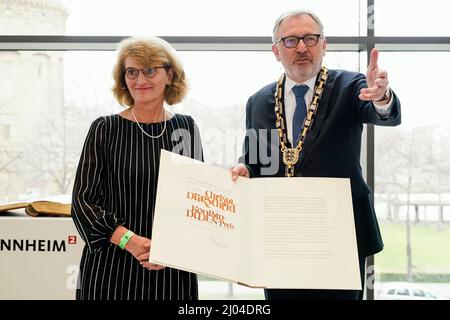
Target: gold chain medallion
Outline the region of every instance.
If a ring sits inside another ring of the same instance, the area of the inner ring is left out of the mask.
[[[283,114],[284,108],[282,101],[283,87],[285,77],[284,73],[277,82],[275,94],[275,104],[276,126],[280,141],[280,146],[283,156],[283,161],[286,166],[286,176],[290,177],[294,176],[294,165],[298,162],[305,138],[311,129],[313,122],[315,116],[318,108],[319,102],[322,96],[324,90],[324,86],[328,78],[328,72],[327,68],[323,66],[317,79],[314,91],[314,96],[308,108],[306,116],[304,120],[301,132],[297,146],[290,148],[287,147],[288,142],[285,122]],[[293,137],[294,140],[297,137]]]

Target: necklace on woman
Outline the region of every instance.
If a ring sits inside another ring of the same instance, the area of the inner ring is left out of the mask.
[[[144,130],[143,129],[140,125],[137,119],[133,110],[133,107],[131,107],[131,112],[136,123],[139,128],[145,135],[149,137],[149,138],[156,139],[162,136],[166,129],[167,123],[167,119],[165,109],[164,112],[164,127],[160,134],[156,136],[153,136],[149,134]]]

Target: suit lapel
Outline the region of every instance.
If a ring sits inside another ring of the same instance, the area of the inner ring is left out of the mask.
[[[330,102],[331,97],[333,90],[335,82],[335,74],[334,70],[329,70],[329,74],[322,97],[319,103],[318,109],[315,117],[311,131],[307,134],[299,160],[294,168],[296,173],[307,157],[309,152],[316,141],[326,117]]]

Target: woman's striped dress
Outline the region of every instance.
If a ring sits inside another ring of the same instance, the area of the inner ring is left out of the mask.
[[[72,204],[72,217],[79,232],[86,244],[81,260],[77,292],[77,299],[130,299],[143,300],[176,299],[198,299],[197,276],[194,274],[166,267],[159,271],[144,269],[131,254],[110,242],[110,237],[118,225],[123,225],[137,234],[151,239],[158,175],[161,148],[202,160],[202,148],[197,127],[190,116],[176,114],[166,122],[166,130],[162,136],[154,139],[145,135],[134,122],[115,114],[96,119],[91,125],[81,154],[74,185]],[[158,136],[164,128],[164,122],[140,125],[151,136]]]

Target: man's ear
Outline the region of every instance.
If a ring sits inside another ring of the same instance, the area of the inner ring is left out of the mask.
[[[276,44],[272,44],[272,51],[275,56],[278,62],[279,60],[280,62],[279,52],[278,48]]]
[[[325,56],[326,52],[327,42],[325,37],[323,40],[323,56]]]

